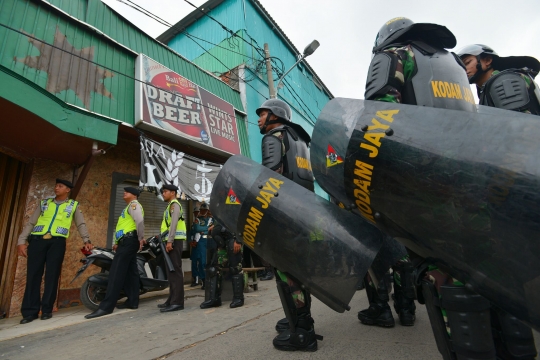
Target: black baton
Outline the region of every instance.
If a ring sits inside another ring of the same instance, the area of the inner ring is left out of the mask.
[[[166,238],[168,232],[166,233],[161,234],[159,244],[160,242],[160,247],[163,253],[164,258],[167,266],[170,272],[174,272],[175,271],[174,266],[166,250],[166,248],[164,243],[161,239]]]

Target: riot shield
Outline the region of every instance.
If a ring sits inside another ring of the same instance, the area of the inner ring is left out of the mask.
[[[342,312],[349,309],[348,304],[355,292],[356,286],[363,278],[381,246],[381,233],[375,226],[329,202],[299,185],[269,169],[245,157],[237,155],[230,158],[222,168],[213,186],[210,205],[213,216],[237,236],[247,246],[260,256],[280,270],[289,273],[300,282],[315,296],[335,311]]]
[[[538,238],[540,231],[540,117],[480,106],[478,113],[348,99],[333,99],[323,110],[314,128],[311,157],[313,170],[318,182],[324,190],[404,244],[408,248],[442,268],[503,309],[540,330],[540,245]],[[342,161],[329,162],[330,155],[329,144]]]

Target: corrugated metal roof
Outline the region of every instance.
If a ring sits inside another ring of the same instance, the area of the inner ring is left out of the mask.
[[[157,40],[149,36],[114,10],[99,0],[50,0],[51,3],[74,17],[83,16],[81,20],[98,29],[108,36],[121,44],[138,53],[144,53],[159,62],[230,103],[239,111],[244,111],[238,92],[213,74],[208,72]]]
[[[168,43],[173,38],[205,15],[201,10],[196,9],[178,22],[172,27],[156,38],[159,42]],[[302,54],[294,45],[277,23],[258,0],[249,0],[254,4],[256,9],[260,12],[269,24],[276,29],[277,34],[282,38],[285,44],[291,49],[294,54]],[[226,0],[210,0],[199,7],[205,12],[208,12],[222,4]],[[317,79],[329,97],[333,99],[333,95],[306,60],[301,61]]]

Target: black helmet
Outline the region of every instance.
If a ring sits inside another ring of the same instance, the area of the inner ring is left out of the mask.
[[[279,118],[291,122],[292,112],[290,106],[282,100],[278,99],[269,99],[264,102],[256,111],[258,116],[262,110],[268,110]]]
[[[415,40],[423,41],[433,46],[443,48],[453,48],[456,44],[456,40],[452,32],[445,27],[440,25],[428,23],[415,23],[410,19],[403,17],[397,17],[388,21],[382,26],[377,35],[373,52],[376,52],[391,44]]]

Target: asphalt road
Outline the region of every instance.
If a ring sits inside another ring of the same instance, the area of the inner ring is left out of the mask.
[[[314,298],[312,309],[317,333],[324,336],[324,340],[319,342],[319,350],[314,353],[288,353],[275,350],[272,345],[272,340],[276,333],[273,326],[283,315],[274,282],[261,282],[259,291],[246,294],[246,306],[231,310],[226,302],[221,308],[202,310],[198,306],[203,300],[203,292],[199,290],[189,291],[183,311],[165,314],[160,314],[155,306],[166,298],[162,296],[142,299],[138,310],[117,310],[111,315],[87,321],[83,317],[88,311],[82,310],[73,314],[77,323],[65,326],[58,319],[58,327],[49,330],[0,341],[0,359],[113,359],[279,359],[293,357],[297,359],[436,359],[440,358],[433,337],[425,308],[418,304],[416,325],[412,327],[403,327],[398,324],[390,329],[361,325],[356,316],[357,312],[368,305],[364,290],[357,292],[351,303],[352,311],[341,314],[335,312]],[[27,327],[39,325],[40,319],[37,324],[19,325]]]

